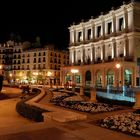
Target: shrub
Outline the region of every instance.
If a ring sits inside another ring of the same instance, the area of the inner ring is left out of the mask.
[[[140,109],[136,109],[138,110],[133,111],[133,113],[140,114]]]
[[[34,89],[36,88],[32,89],[35,91],[32,91],[37,93],[33,96],[29,96],[28,98],[24,99],[23,99],[19,102],[16,104],[16,111],[21,115],[26,118],[30,119],[37,122],[42,122],[43,120],[42,112],[43,114],[43,112],[47,112],[46,110],[38,108],[39,107],[32,106],[28,104],[25,103],[26,101],[34,97],[40,93],[40,90],[38,89]]]
[[[37,107],[26,104],[24,103],[26,102],[21,101],[23,102],[18,102],[16,106],[16,109],[18,113],[24,117],[32,120],[38,122],[42,122],[43,120],[43,118],[42,113],[47,111],[42,109],[41,109]]]

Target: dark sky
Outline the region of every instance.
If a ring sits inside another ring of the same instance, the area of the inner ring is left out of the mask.
[[[0,13],[0,42],[2,42],[8,39],[9,35],[11,32],[15,33],[19,33],[21,36],[22,40],[26,40],[33,41],[37,35],[41,37],[41,42],[44,44],[51,43],[55,44],[58,48],[64,48],[68,47],[69,43],[69,34],[68,27],[74,22],[78,23],[82,20],[80,19],[86,19],[84,20],[90,19],[91,16],[96,16],[100,15],[100,12],[106,12],[110,10],[112,6],[117,7],[121,5],[122,5],[123,0],[96,0],[98,1],[92,0],[62,0],[65,2],[54,0],[56,1],[50,0],[52,1],[45,0],[33,1],[29,3],[29,0],[28,1],[24,0],[23,2],[19,0],[18,2],[10,2],[8,1],[7,3],[1,4]],[[125,1],[128,2],[128,0]]]

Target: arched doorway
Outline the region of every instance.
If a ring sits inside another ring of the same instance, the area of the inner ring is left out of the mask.
[[[106,85],[112,85],[113,87],[114,83],[114,71],[112,70],[108,70],[106,76]]]
[[[127,69],[125,69],[124,76],[124,81],[125,85],[129,86],[132,85],[132,71]]]
[[[90,71],[86,71],[85,78],[85,80],[86,86],[90,86],[91,80],[91,72]]]
[[[102,87],[102,73],[99,69],[96,73],[96,77],[95,86],[98,87]]]

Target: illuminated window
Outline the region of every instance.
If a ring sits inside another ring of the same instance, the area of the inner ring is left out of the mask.
[[[112,32],[112,22],[108,23],[108,34],[111,34]]]
[[[87,40],[90,40],[91,38],[91,29],[88,29],[87,32]]]
[[[97,37],[100,37],[101,35],[101,26],[98,26],[97,29]]]
[[[81,40],[82,34],[82,32],[78,32],[78,42],[82,41]]]
[[[124,27],[124,21],[123,17],[119,19],[119,31],[122,31]]]

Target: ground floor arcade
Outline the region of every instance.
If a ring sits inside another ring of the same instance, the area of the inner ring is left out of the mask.
[[[62,84],[66,84],[68,82],[73,83],[77,85],[84,86],[88,85],[93,86],[105,88],[107,85],[111,85],[115,87],[117,86],[121,86],[125,85],[130,86],[137,86],[138,84],[138,71],[136,63],[132,62],[127,62],[123,61],[121,62],[117,62],[113,61],[115,62],[103,63],[86,65],[74,66],[67,66],[62,68],[61,71],[61,75],[60,79]]]

